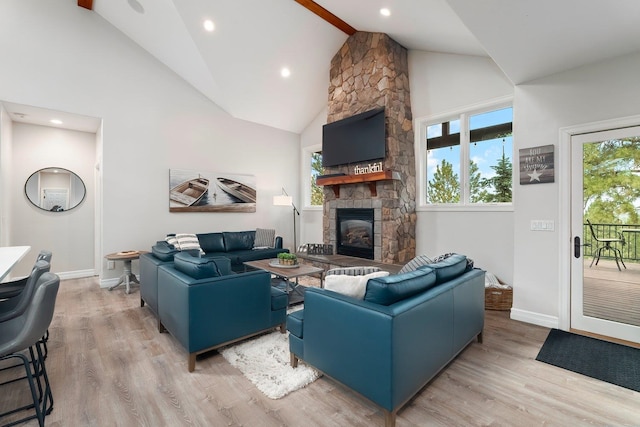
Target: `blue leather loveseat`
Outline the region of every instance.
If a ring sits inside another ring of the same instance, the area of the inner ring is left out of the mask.
[[[254,335],[279,327],[281,332],[285,334],[286,310],[288,299],[285,292],[271,286],[269,273],[265,271],[254,271],[235,274],[231,272],[229,259],[224,257],[216,258],[205,258],[195,257],[187,253],[177,253],[174,258],[174,262],[158,266],[158,315],[161,331],[167,330],[188,352],[188,369],[191,373],[194,369],[197,355]]]
[[[229,259],[232,271],[239,272],[244,272],[244,262],[262,259],[276,258],[278,253],[289,251],[282,248],[282,238],[278,236],[274,237],[274,247],[254,248],[256,230],[251,231],[229,232],[217,232],[196,234],[200,248],[204,253],[199,255],[200,250],[186,250],[185,252],[206,258],[224,257]],[[140,300],[141,306],[147,305],[158,318],[158,267],[173,263],[174,255],[182,252],[163,240],[157,242],[152,246],[151,251],[140,256]]]
[[[421,267],[411,272],[369,279],[364,299],[360,300],[325,289],[310,288],[305,292],[305,309],[290,314],[287,320],[292,366],[296,367],[299,359],[361,394],[384,409],[386,426],[395,426],[396,412],[418,392],[463,349],[476,338],[481,342],[484,323],[484,271],[467,267],[467,258],[462,255],[454,255],[441,262]]]

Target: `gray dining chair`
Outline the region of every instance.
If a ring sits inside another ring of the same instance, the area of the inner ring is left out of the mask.
[[[7,387],[23,379],[27,380],[32,399],[32,403],[8,410],[0,415],[0,419],[26,410],[33,409],[35,414],[29,415],[19,420],[12,420],[10,425],[34,419],[38,420],[39,426],[44,426],[44,418],[53,408],[53,398],[41,345],[41,338],[48,329],[53,318],[54,309],[60,280],[58,276],[52,273],[46,272],[40,276],[34,295],[26,310],[18,316],[0,323],[0,360],[10,360],[17,359],[21,362],[14,367],[23,367],[26,375],[6,381],[0,385],[0,387]],[[7,393],[4,389],[1,393]]]

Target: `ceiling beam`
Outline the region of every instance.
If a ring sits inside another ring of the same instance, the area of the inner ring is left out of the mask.
[[[93,0],[78,0],[77,3],[79,7],[82,7],[88,9],[88,10],[92,10],[93,4]]]
[[[342,20],[338,17],[327,10],[317,3],[312,0],[293,0],[295,1],[324,20],[333,25],[348,35],[353,35],[358,31]]]

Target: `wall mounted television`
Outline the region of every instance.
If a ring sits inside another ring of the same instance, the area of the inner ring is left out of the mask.
[[[324,167],[336,166],[385,158],[386,150],[386,136],[384,106],[382,107],[327,124],[323,125],[322,162]]]

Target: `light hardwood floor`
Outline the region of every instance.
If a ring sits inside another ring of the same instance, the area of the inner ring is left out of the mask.
[[[169,334],[157,332],[155,320],[148,308],[140,308],[137,288],[128,296],[120,288],[112,292],[100,288],[94,278],[62,281],[52,325],[47,366],[53,388],[54,410],[46,419],[47,426],[367,426],[383,425],[383,414],[376,406],[333,381],[324,377],[306,387],[278,400],[271,400],[263,395],[236,369],[215,352],[198,360],[195,372],[187,373],[186,353]],[[509,320],[508,313],[487,311],[483,344],[473,343],[437,377],[398,413],[397,426],[539,426],[569,426],[640,425],[640,393],[599,381],[535,361],[536,356],[548,333],[548,329]],[[4,410],[17,399],[27,397],[21,391],[26,385],[3,386],[0,390],[0,410]],[[38,425],[32,421],[25,425]]]

